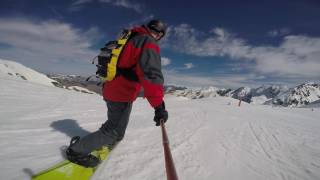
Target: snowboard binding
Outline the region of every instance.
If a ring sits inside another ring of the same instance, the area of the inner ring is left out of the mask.
[[[91,168],[95,167],[100,163],[100,159],[95,156],[91,154],[84,154],[76,152],[72,149],[73,146],[79,142],[80,138],[79,136],[76,136],[71,139],[70,144],[66,151],[66,155],[68,160],[73,163],[86,167],[91,167]]]

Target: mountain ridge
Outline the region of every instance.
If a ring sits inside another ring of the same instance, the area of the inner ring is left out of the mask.
[[[296,87],[289,88],[285,85],[263,85],[256,88],[242,87],[232,90],[233,89],[218,88],[213,86],[198,88],[189,88],[181,86],[171,85],[164,85],[166,95],[167,94],[172,94],[179,97],[185,97],[191,99],[197,99],[221,96],[229,97],[253,104],[258,104],[291,107],[301,107],[306,106],[309,104],[316,104],[320,98],[320,85],[313,82],[308,82],[296,86]],[[102,82],[98,79],[92,79],[88,81],[86,77],[75,75],[51,74],[45,75],[14,61],[4,60],[0,59],[0,75],[7,78],[9,77],[30,82],[63,88],[89,94],[96,93],[102,95]],[[139,97],[143,97],[143,90],[139,93]]]

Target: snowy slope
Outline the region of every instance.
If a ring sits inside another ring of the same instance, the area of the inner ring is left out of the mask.
[[[208,98],[192,100],[170,96],[166,96],[166,103],[170,118],[166,124],[172,152],[180,180],[276,180],[280,179],[301,180],[311,180],[320,179],[320,109],[294,108],[274,108],[270,106],[254,106],[243,102],[242,107],[237,107],[238,100],[225,97]],[[84,135],[99,128],[106,118],[106,110],[105,105],[100,96],[93,94],[85,94],[10,79],[0,79],[0,158],[1,162],[0,171],[0,179],[13,180],[29,180],[28,174],[39,170],[62,159],[59,148],[67,144],[73,135]],[[110,159],[103,164],[92,179],[97,180],[144,180],[166,180],[160,128],[154,126],[153,119],[153,111],[145,99],[138,99],[134,105],[131,118],[125,138],[112,153]],[[23,90],[16,87],[24,87]]]
[[[27,81],[40,84],[51,86],[55,86],[51,83],[54,82],[56,82],[45,75],[35,71],[34,70],[24,66],[22,64],[12,61],[0,59],[0,77],[5,78],[13,78]]]
[[[85,88],[78,86],[71,86],[67,87],[64,87],[69,90],[73,90],[79,92],[91,94],[95,94],[96,93]]]

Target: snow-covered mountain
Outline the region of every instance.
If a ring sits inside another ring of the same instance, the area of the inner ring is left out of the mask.
[[[287,86],[275,85],[271,85],[269,86],[266,85],[256,88],[242,87],[235,90],[231,91],[225,95],[236,99],[240,99],[243,101],[254,104],[263,104],[267,101],[272,99],[282,92],[284,92],[288,90],[288,88]]]
[[[166,94],[165,101],[170,117],[166,124],[172,153],[179,179],[188,180],[209,180],[213,179],[226,180],[281,180],[285,179],[300,180],[313,180],[320,179],[320,141],[320,117],[319,108],[275,108],[271,106],[259,106],[243,103],[241,107],[237,107],[238,100],[228,97],[214,96],[216,88],[211,88],[206,91],[212,93],[211,98],[204,98],[191,100]],[[85,94],[54,87],[46,86],[22,80],[18,81],[12,78],[0,78],[0,159],[2,163],[0,170],[0,179],[11,180],[27,180],[31,174],[62,160],[60,149],[69,143],[71,137],[77,135],[83,136],[98,129],[106,119],[107,115],[105,104],[101,97],[96,94]],[[166,178],[160,128],[155,126],[153,121],[154,111],[146,100],[138,98],[133,107],[125,138],[118,145],[112,152],[109,159],[102,164],[91,180],[139,180],[143,179],[162,180]]]
[[[165,85],[164,87],[166,95],[167,94],[172,94],[176,92],[174,91],[180,90],[184,90],[188,88],[174,85]]]
[[[252,95],[254,97],[263,95],[266,96],[267,99],[273,98],[277,96],[279,94],[288,90],[288,87],[283,85],[274,85],[268,86],[264,85],[264,86],[259,87],[253,90]]]
[[[210,97],[215,97],[220,95],[216,92],[220,89],[219,88],[213,87],[207,87],[209,88],[205,88],[189,89],[184,89],[172,91],[171,94],[173,94],[178,97],[184,97],[192,99],[198,99]]]
[[[36,71],[21,64],[13,61],[6,60],[0,59],[0,77],[7,78],[13,78],[30,82],[45,85],[50,86],[54,86],[55,81],[49,78],[45,75]]]
[[[69,90],[85,93],[92,94],[96,92],[89,90],[84,86],[80,83],[71,83],[67,85],[64,84],[59,81],[59,78],[53,79],[56,77],[50,78],[46,75],[38,72],[19,63],[12,61],[0,59],[0,78],[10,79],[14,79],[20,81],[24,81],[32,83],[40,84],[49,86],[53,86],[63,88]],[[79,76],[69,76],[78,79],[81,77]],[[61,75],[60,78],[65,77],[70,77]],[[95,82],[91,83],[95,85]]]
[[[74,90],[91,94],[92,93],[102,94],[101,90],[102,90],[101,84],[102,85],[100,80],[95,78],[91,78],[91,79],[87,81],[87,78],[89,77],[85,77],[77,75],[70,75],[54,74],[50,74],[47,76],[59,83],[57,84],[56,85],[56,86],[68,89]]]
[[[252,95],[252,91],[253,91],[251,88],[247,87],[243,87],[239,88],[235,90],[228,93],[227,96],[237,99],[241,99],[241,100],[249,103],[250,102],[251,102]]]
[[[282,92],[284,92],[289,89],[285,86],[271,85],[273,86],[262,86],[257,88],[241,87],[237,89],[234,90],[222,88],[222,89],[214,87],[204,88],[191,89],[187,88],[182,88],[178,89],[173,87],[170,88],[168,92],[177,96],[187,97],[188,98],[193,99],[197,99],[209,97],[223,96],[228,97],[232,97],[232,98],[241,100],[249,103],[258,104],[262,104],[269,100],[270,100],[275,97]]]
[[[319,100],[312,102],[309,104],[304,106],[304,107],[313,108],[319,108],[320,106],[320,98]]]
[[[191,99],[198,99],[212,97],[221,96],[230,97],[241,100],[248,103],[255,104],[269,104],[295,107],[299,107],[307,105],[311,103],[315,106],[320,98],[320,84],[312,83],[306,83],[290,89],[286,86],[282,85],[274,85],[266,86],[266,85],[256,88],[242,87],[235,90],[227,89],[220,89],[215,87],[203,88],[192,89],[186,88],[174,88],[174,86],[168,88],[167,92],[176,96],[181,97],[185,97]]]
[[[285,106],[298,107],[307,105],[312,103],[315,104],[320,100],[320,84],[312,83],[314,82],[308,82],[310,83],[305,83],[298,86],[290,89],[284,92],[279,94],[274,98],[272,100],[272,104]]]

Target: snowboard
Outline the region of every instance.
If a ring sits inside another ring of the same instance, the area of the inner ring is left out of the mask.
[[[89,180],[99,166],[93,168],[91,167],[86,167],[73,163],[68,160],[64,160],[64,161],[58,163],[49,168],[42,171],[32,176],[32,180]],[[110,150],[106,147],[104,147],[99,150],[95,151],[90,154],[92,154],[100,159],[101,161],[106,160],[109,155],[111,150]]]

